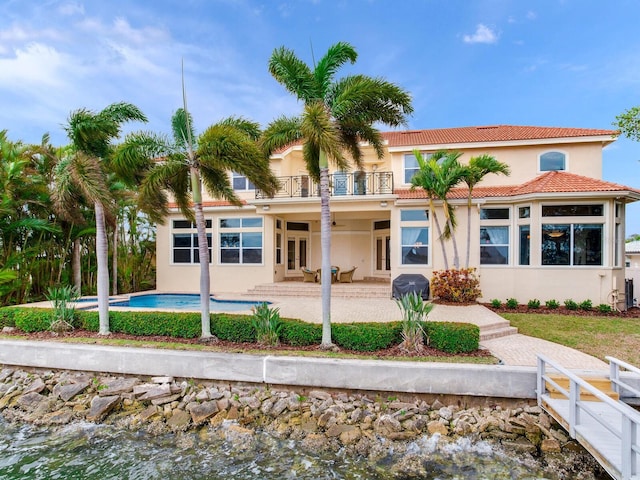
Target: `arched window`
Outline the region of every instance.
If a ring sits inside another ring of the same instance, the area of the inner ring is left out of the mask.
[[[564,153],[557,151],[552,151],[541,154],[539,160],[539,169],[541,172],[550,171],[562,171],[566,170],[566,156]]]

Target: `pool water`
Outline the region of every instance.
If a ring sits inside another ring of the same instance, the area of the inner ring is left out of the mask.
[[[123,301],[111,302],[110,306],[122,306],[127,307],[155,309],[153,308],[182,310],[200,310],[200,294],[148,294],[143,295],[130,296],[129,300]],[[210,311],[228,312],[249,310],[253,307],[266,302],[258,301],[230,300],[217,300],[211,297],[210,302]]]

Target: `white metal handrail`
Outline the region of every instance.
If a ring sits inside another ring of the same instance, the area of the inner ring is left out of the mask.
[[[569,433],[572,438],[576,438],[576,426],[581,425],[580,416],[581,412],[589,414],[596,422],[609,431],[620,440],[621,456],[621,473],[624,480],[640,473],[636,455],[640,455],[640,447],[636,442],[638,427],[640,423],[640,413],[625,404],[613,400],[595,387],[568,370],[543,355],[537,354],[537,397],[538,405],[542,406],[542,398],[547,390],[547,382],[552,385],[569,400]],[[618,412],[621,416],[621,422],[620,429],[608,424],[579,399],[581,389],[585,390]],[[547,365],[551,367],[556,371],[569,379],[569,391],[559,388],[558,384],[546,374]]]
[[[640,390],[637,389],[624,382],[620,378],[620,368],[624,368],[626,370],[640,375],[640,369],[630,364],[611,356],[604,357],[610,362],[610,379],[612,383],[612,387],[615,392],[620,394],[621,393],[620,389],[631,392],[636,397],[640,397]]]

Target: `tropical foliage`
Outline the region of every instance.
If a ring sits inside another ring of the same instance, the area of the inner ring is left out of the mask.
[[[616,117],[614,124],[624,135],[633,140],[640,141],[640,105],[629,109]]]
[[[203,208],[203,186],[212,197],[224,200],[241,207],[241,203],[230,183],[229,171],[234,171],[244,175],[269,196],[275,193],[277,182],[269,167],[268,159],[257,142],[261,132],[258,124],[242,118],[230,117],[210,126],[201,135],[196,136],[190,114],[184,107],[177,110],[171,119],[173,138],[146,132],[128,134],[114,156],[114,170],[132,187],[138,190],[137,205],[155,221],[162,222],[168,213],[168,197],[170,193],[183,214],[196,224],[198,240],[200,267],[201,331],[202,339],[212,338],[210,313],[210,284],[208,243]]]
[[[331,261],[330,257],[331,231],[329,177],[329,164],[334,165],[339,170],[346,170],[352,161],[357,168],[362,168],[362,157],[361,142],[367,142],[379,157],[383,157],[383,144],[381,133],[373,126],[377,123],[396,127],[405,123],[407,115],[412,112],[410,95],[403,89],[385,80],[362,75],[350,75],[337,79],[338,70],[347,63],[355,63],[357,54],[353,46],[344,42],[338,42],[330,47],[325,55],[312,68],[302,61],[292,50],[282,47],[274,50],[269,62],[269,70],[273,77],[303,104],[301,115],[293,117],[280,117],[273,121],[265,131],[263,141],[265,152],[269,154],[293,142],[299,141],[303,142],[303,155],[307,170],[320,184],[321,231],[322,311],[323,329],[321,345],[325,348],[332,347],[330,315],[331,303]]]

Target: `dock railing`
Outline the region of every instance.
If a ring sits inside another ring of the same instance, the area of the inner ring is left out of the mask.
[[[589,415],[592,419],[620,440],[620,448],[621,460],[620,471],[622,479],[636,478],[640,473],[637,457],[640,456],[640,447],[637,442],[640,420],[640,413],[624,403],[614,400],[580,377],[544,356],[537,354],[537,399],[538,405],[544,408],[543,398],[547,393],[547,385],[551,385],[569,401],[568,418],[563,419],[568,423],[570,437],[576,439],[576,429],[583,423],[582,418],[583,414]],[[582,392],[587,392],[621,415],[621,422],[619,426],[609,424],[590,406],[597,402],[582,401],[580,397]],[[569,379],[569,392],[560,386],[547,372],[548,367],[565,376]]]
[[[610,378],[612,385],[612,389],[622,397],[640,398],[640,391],[621,379],[620,374],[621,368],[634,373],[640,376],[640,369],[630,364],[611,356],[606,356],[605,359],[609,361],[610,367]],[[625,395],[626,391],[633,395]]]

